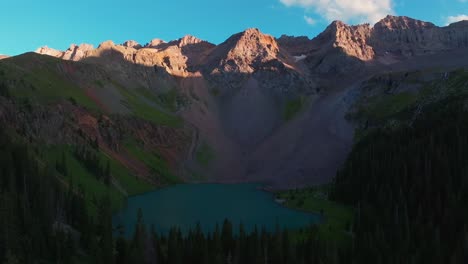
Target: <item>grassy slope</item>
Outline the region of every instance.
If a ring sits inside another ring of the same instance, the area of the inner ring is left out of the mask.
[[[306,103],[306,98],[302,96],[301,97],[287,101],[285,107],[284,105],[283,114],[283,118],[285,121],[289,121],[293,119],[297,114],[301,112],[304,107]]]
[[[366,106],[367,107],[362,108],[360,114],[365,116],[373,120],[381,120],[390,117],[390,116],[403,110],[417,101],[419,95],[407,92],[402,92],[402,93],[391,95],[385,97],[377,96],[370,98]]]
[[[196,154],[196,159],[199,164],[206,168],[210,166],[211,162],[215,159],[215,155],[214,151],[208,144],[204,143],[197,149]]]
[[[10,59],[0,61],[0,79],[4,76],[8,76],[9,81],[14,81],[14,88],[10,91],[12,95],[18,98],[34,100],[40,103],[55,103],[64,99],[73,100],[78,104],[85,107],[89,110],[100,112],[99,106],[90,98],[86,95],[85,90],[79,87],[71,81],[64,78],[59,71],[61,60],[48,56],[43,56],[35,54],[26,54]],[[168,126],[177,127],[182,124],[182,120],[176,116],[162,111],[148,104],[142,100],[142,96],[149,100],[166,108],[170,111],[174,109],[178,96],[175,91],[169,92],[159,97],[150,93],[149,91],[140,89],[130,90],[113,81],[112,83],[118,91],[125,99],[124,103],[132,111],[135,116],[154,123]],[[89,86],[98,89],[104,87],[104,81],[100,80],[90,80]]]
[[[117,181],[121,187],[125,189],[125,190],[129,196],[135,195],[150,191],[154,189],[154,187],[142,180],[134,176],[127,168],[117,161],[113,159],[104,153],[99,151],[100,158],[104,165],[108,161],[110,165],[110,169],[112,177]]]
[[[63,154],[65,155],[68,171],[68,176],[64,176],[64,180],[69,184],[73,181],[72,183],[85,191],[85,196],[88,206],[94,216],[96,212],[96,201],[108,194],[110,197],[113,209],[120,207],[124,200],[125,196],[114,188],[106,186],[103,182],[97,180],[95,176],[86,169],[81,162],[74,157],[72,149],[70,146],[56,146],[52,147],[49,147],[45,149],[44,157],[45,161],[52,165],[61,160]]]
[[[171,171],[167,163],[158,153],[154,152],[150,152],[143,149],[136,141],[132,140],[127,140],[124,144],[125,149],[133,156],[143,162],[147,166],[151,169],[152,174],[159,176],[163,183],[168,184],[174,184],[179,183],[182,181],[176,177]]]
[[[379,121],[384,120],[415,105],[415,104],[426,103],[430,101],[439,100],[445,97],[452,95],[464,94],[468,93],[466,87],[468,84],[468,70],[464,69],[460,69],[449,73],[444,77],[444,72],[437,73],[440,77],[430,81],[424,81],[424,74],[437,74],[430,71],[426,73],[422,72],[418,72],[418,78],[420,79],[409,78],[402,81],[402,85],[407,84],[420,84],[422,87],[418,90],[413,92],[403,91],[391,94],[379,94],[368,98],[362,99],[358,102],[357,111],[354,116],[358,118],[365,118]],[[414,77],[415,73],[409,76]]]
[[[89,207],[95,211],[95,202],[104,196],[109,195],[114,210],[118,209],[122,204],[127,195],[130,196],[139,194],[153,190],[153,186],[137,178],[125,167],[101,151],[97,152],[101,164],[105,164],[109,162],[112,179],[119,185],[119,189],[115,185],[107,186],[101,181],[97,180],[95,176],[85,168],[81,162],[73,155],[73,146],[52,146],[45,149],[44,158],[48,163],[53,165],[61,160],[63,154],[65,155],[68,169],[68,175],[63,178],[69,184],[71,180],[76,187],[81,185],[86,194],[86,196]]]
[[[118,90],[124,97],[126,101],[125,103],[136,116],[156,124],[164,125],[173,127],[177,127],[182,124],[182,120],[178,117],[174,115],[166,113],[148,104],[141,99],[140,96],[148,96],[149,91],[144,91],[143,93],[141,89],[136,89],[136,93],[135,93],[119,84],[115,82],[113,82],[114,85]],[[145,98],[156,103],[158,103],[153,99],[157,99],[152,95],[151,95]]]
[[[329,200],[327,198],[327,187],[318,187],[316,188],[311,188],[295,190],[290,190],[277,193],[277,198],[286,200],[285,201],[284,205],[288,207],[304,211],[322,214],[325,220],[324,222],[318,226],[320,238],[326,240],[342,242],[347,241],[349,237],[349,231],[353,218],[353,209]]]
[[[27,54],[7,60],[1,60],[0,65],[0,81],[6,82],[13,97],[22,100],[26,99],[37,104],[54,104],[64,100],[69,100],[89,110],[93,113],[98,114],[102,112],[98,105],[86,94],[85,90],[75,84],[69,79],[64,77],[60,70],[62,61],[52,57],[33,54]],[[153,186],[137,178],[122,164],[101,152],[98,153],[102,164],[109,162],[111,173],[118,186],[107,186],[102,182],[98,181],[73,155],[72,146],[41,146],[44,150],[44,160],[53,165],[65,152],[71,177],[65,178],[65,182],[70,183],[72,177],[75,186],[81,185],[87,195],[87,200],[91,211],[95,211],[94,202],[104,195],[109,194],[114,209],[119,207],[127,194],[133,195],[153,190]],[[181,119],[175,116],[161,111],[143,102],[141,96],[158,103],[159,98],[155,96],[149,98],[147,93],[137,94],[119,85],[115,85],[119,92],[124,96],[126,103],[133,111],[135,116],[157,124],[171,126],[181,126]],[[147,153],[136,145],[128,144],[129,152],[136,158],[148,165],[154,174],[162,177],[164,183],[178,183],[179,179],[172,173],[164,160],[156,153]],[[105,86],[104,81],[89,80],[92,88],[99,89]],[[167,104],[175,103],[175,95],[168,95],[166,99]]]
[[[60,60],[46,56],[41,56],[40,62],[33,64],[27,68],[21,66],[23,61],[28,56],[22,55],[25,57],[15,57],[14,60],[3,60],[0,64],[0,79],[3,75],[12,85],[13,89],[9,88],[12,96],[22,99],[27,99],[36,101],[39,103],[54,103],[66,99],[71,99],[83,106],[91,110],[99,110],[99,107],[85,94],[84,90],[64,78],[58,74],[57,70]],[[33,55],[34,58],[39,55]],[[19,62],[15,63],[17,58]]]
[[[416,91],[401,91],[397,93],[387,94],[380,94],[367,98],[361,98],[355,107],[357,109],[348,116],[361,124],[368,123],[370,127],[383,126],[387,126],[389,129],[402,124],[409,122],[419,107],[421,107],[429,103],[440,100],[449,96],[464,95],[468,94],[467,85],[468,87],[468,70],[463,69],[450,72],[445,76],[445,72],[436,72],[432,71],[411,73],[408,78],[401,81],[402,85],[409,84],[418,84],[422,87]],[[363,138],[369,131],[366,124],[363,128],[358,128],[356,132],[356,140]],[[427,81],[424,80],[426,75],[435,75],[440,77]]]

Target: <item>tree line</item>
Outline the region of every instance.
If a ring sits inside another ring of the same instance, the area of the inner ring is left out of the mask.
[[[379,128],[372,132],[355,146],[345,165],[336,178],[332,195],[335,200],[356,206],[356,214],[354,226],[355,236],[353,243],[352,263],[468,263],[468,120],[467,99],[463,97],[452,97],[425,107],[422,114],[411,124],[401,126],[395,129]]]

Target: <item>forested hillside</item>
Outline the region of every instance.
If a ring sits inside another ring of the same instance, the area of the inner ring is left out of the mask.
[[[105,198],[97,201],[99,205],[95,216],[90,215],[84,199],[86,195],[85,190],[80,186],[74,185],[72,180],[69,184],[61,179],[58,173],[52,164],[48,164],[37,158],[37,152],[26,145],[20,138],[8,133],[4,127],[0,131],[0,258],[3,263],[70,263],[82,259],[94,259],[98,262],[105,263],[112,257],[112,233],[110,200]]]
[[[358,263],[465,263],[468,259],[468,212],[467,208],[468,198],[468,97],[461,95],[454,95],[437,102],[426,105],[414,121],[394,128],[384,127],[375,128],[355,146],[342,170],[338,173],[332,198],[357,207],[354,227],[353,259]],[[412,107],[397,113],[402,117],[412,116]]]

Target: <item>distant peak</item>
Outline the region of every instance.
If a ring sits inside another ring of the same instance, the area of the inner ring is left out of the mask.
[[[456,22],[450,24],[449,27],[468,27],[468,20],[464,20]]]
[[[258,28],[249,28],[244,31],[239,33],[232,36],[231,39],[238,39],[238,41],[243,42],[247,41],[248,42],[254,41],[255,42],[259,42],[257,41],[263,42],[267,41],[268,42],[274,42],[275,40],[273,37],[267,34],[262,33]]]
[[[156,38],[154,39],[153,39],[148,43],[144,46],[147,47],[154,48],[162,44],[165,44],[166,42],[160,39]]]
[[[262,34],[258,28],[249,28],[245,30],[244,33],[251,34]]]
[[[178,45],[179,47],[183,47],[188,45],[197,44],[205,41],[202,40],[194,36],[190,35],[186,35],[178,40],[179,44]]]
[[[376,23],[374,27],[379,28],[386,28],[391,30],[396,29],[405,29],[426,28],[430,28],[437,27],[432,23],[423,21],[415,19],[405,16],[399,16],[387,15],[387,16],[378,22]]]
[[[98,48],[110,48],[115,46],[115,44],[112,40],[109,40],[102,42],[99,46]]]
[[[50,48],[47,46],[43,46],[36,49],[35,53],[46,55],[58,57],[62,55],[63,52],[60,51],[52,48]]]
[[[129,40],[125,42],[121,45],[128,48],[133,48],[138,49],[142,47],[139,43],[133,40]]]
[[[331,26],[348,26],[346,23],[340,20],[334,20],[333,22],[332,20]]]
[[[329,26],[321,33],[327,33],[334,32],[331,34],[334,34],[344,28],[346,28],[350,26],[348,25],[342,21],[338,20],[334,20],[336,21],[331,22]]]
[[[78,49],[84,51],[93,50],[94,48],[94,46],[90,44],[84,43],[83,43],[79,45],[75,44],[71,44],[69,48],[68,49],[69,51],[73,51]]]
[[[245,30],[244,31],[239,33],[240,36],[246,38],[257,38],[272,37],[269,35],[265,34],[262,32],[257,28],[249,28]]]
[[[280,52],[279,46],[275,38],[270,35],[261,33],[257,28],[251,28],[233,35],[223,43],[218,46],[218,51],[213,54],[221,54],[221,61],[220,65],[222,65],[223,71],[232,72],[232,71],[237,72],[250,73],[254,72],[259,63],[278,60],[278,55]]]

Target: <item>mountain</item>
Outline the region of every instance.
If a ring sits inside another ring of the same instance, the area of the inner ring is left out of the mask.
[[[106,41],[95,48],[89,44],[72,45],[64,52],[45,47],[39,48],[36,53],[57,58],[27,54],[1,61],[6,73],[18,66],[28,77],[13,76],[6,86],[19,90],[11,92],[15,97],[26,98],[39,107],[47,101],[49,107],[59,107],[67,113],[87,112],[95,120],[100,120],[102,115],[113,124],[112,131],[118,131],[104,146],[120,145],[136,140],[142,150],[161,152],[159,148],[168,139],[167,150],[160,153],[170,172],[182,181],[248,182],[263,182],[276,188],[300,186],[328,182],[346,158],[353,144],[356,122],[346,118],[362,96],[368,96],[364,85],[370,78],[392,72],[426,71],[438,67],[446,71],[468,65],[464,59],[468,52],[468,23],[460,22],[444,27],[406,17],[388,16],[375,24],[349,25],[336,20],[315,38],[283,36],[277,39],[253,28],[233,35],[219,46],[190,36],[167,42],[155,38],[144,45],[130,40],[122,44]],[[113,155],[123,164],[131,155],[136,165],[140,159],[127,148],[117,150]],[[87,121],[96,132],[88,134],[90,138],[108,138],[97,121]],[[48,143],[61,145],[71,141],[57,142],[58,134]],[[61,89],[64,83],[74,88],[73,93]],[[69,99],[77,105],[65,107],[63,100]],[[36,75],[45,71],[50,75],[48,80]],[[157,135],[158,143],[143,147]],[[48,100],[41,101],[33,97],[36,92]],[[381,77],[388,82],[397,83],[391,78]],[[414,89],[405,84],[400,90]],[[44,115],[52,109],[39,111]],[[147,175],[156,173],[149,168]],[[41,87],[37,87],[37,80],[41,80]],[[383,89],[375,93],[386,93]],[[152,134],[155,128],[159,134]]]
[[[303,52],[296,56],[302,55],[313,70],[323,73],[340,73],[349,71],[348,64],[352,64],[354,68],[362,62],[381,64],[391,64],[409,59],[415,56],[434,54],[468,47],[468,28],[466,22],[455,23],[446,27],[438,27],[431,23],[405,17],[398,17],[389,15],[372,26],[367,24],[351,26],[339,21],[334,21],[320,34],[311,41],[303,37],[297,38],[279,38],[285,45],[290,47],[293,45]],[[339,54],[346,55],[345,59]],[[337,52],[336,56],[329,56]]]
[[[286,36],[275,38],[256,29],[248,29],[233,35],[218,46],[191,36],[167,42],[155,38],[144,45],[132,40],[119,44],[107,40],[95,48],[89,44],[71,45],[65,52],[43,47],[37,51],[0,59],[0,261],[7,263],[136,263],[228,263],[258,263],[269,259],[276,263],[468,263],[468,230],[467,226],[468,182],[466,163],[468,156],[468,70],[467,21],[444,27],[406,17],[387,16],[374,25],[349,25],[336,20],[315,38]],[[233,230],[233,223],[226,219],[220,229],[209,235],[203,233],[203,222],[190,232],[175,227],[168,235],[144,224],[151,224],[138,209],[133,239],[122,237],[127,227],[113,225],[113,213],[124,206],[127,197],[170,185],[207,182],[214,183],[258,182],[286,206],[311,212],[322,219],[319,224],[301,230],[301,239],[295,239],[298,231],[247,231],[242,223],[238,233]]]

